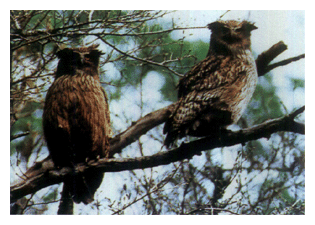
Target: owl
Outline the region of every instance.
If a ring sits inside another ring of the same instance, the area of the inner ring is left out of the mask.
[[[98,45],[92,45],[88,47],[74,48],[66,48],[56,53],[59,60],[54,82],[49,89],[46,96],[43,117],[43,129],[48,149],[54,163],[57,168],[68,167],[73,167],[79,163],[84,163],[90,160],[96,160],[107,156],[109,151],[109,140],[111,137],[110,119],[107,96],[100,83],[99,72],[99,60],[102,53],[97,49]],[[93,201],[94,194],[102,182],[103,177],[103,173],[95,171],[90,171],[70,178],[64,181],[64,185],[67,185],[74,202],[87,204]]]
[[[226,21],[219,20],[208,25],[208,28],[212,31],[209,50],[206,58],[194,66],[184,77],[180,79],[178,86],[178,102],[174,111],[165,123],[164,130],[164,134],[167,134],[164,142],[166,147],[171,146],[176,139],[184,137],[188,135],[198,137],[207,136],[219,132],[220,129],[237,122],[240,118],[251,98],[255,90],[258,78],[255,61],[251,51],[251,31],[257,29],[255,25],[247,21],[236,21],[232,20]]]

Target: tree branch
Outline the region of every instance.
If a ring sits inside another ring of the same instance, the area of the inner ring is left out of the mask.
[[[265,69],[266,73],[277,67],[282,66],[284,66],[292,62],[296,61],[300,59],[305,58],[305,54],[301,54],[301,55],[294,57],[284,60],[281,61],[267,66]]]
[[[173,104],[148,114],[134,123],[125,131],[119,134],[110,140],[110,153],[109,157],[111,157],[116,153],[120,153],[123,148],[129,145],[139,139],[141,135],[145,134],[148,131],[166,121],[166,120],[170,115],[173,111],[177,103],[173,103]]]
[[[268,64],[273,60],[279,55],[286,50],[287,50],[287,47],[282,40],[276,44],[271,47],[271,48],[264,52],[259,55],[256,60],[256,64],[258,75],[258,76],[262,76],[274,69],[280,66],[283,66],[295,61],[305,58],[305,54],[302,54],[298,56],[287,59],[270,65]]]
[[[20,198],[26,195],[37,191],[48,186],[59,183],[72,174],[81,172],[86,170],[95,169],[105,172],[115,172],[127,170],[140,169],[164,165],[181,160],[190,158],[197,154],[201,154],[202,151],[209,150],[217,147],[230,146],[265,137],[269,138],[271,134],[280,131],[288,131],[301,134],[305,134],[305,125],[294,121],[295,117],[304,111],[305,107],[302,108],[285,117],[267,121],[254,127],[234,132],[226,130],[222,131],[220,136],[215,135],[197,140],[190,143],[183,144],[178,148],[165,152],[158,153],[154,155],[128,159],[115,159],[109,158],[101,159],[96,162],[92,162],[77,165],[74,171],[70,168],[64,168],[57,170],[49,157],[40,162],[38,162],[25,173],[25,180],[11,186],[11,191],[10,195],[11,201],[15,201]],[[156,126],[165,122],[176,106],[176,102],[169,106],[153,112],[140,119],[127,129],[127,130],[116,136],[110,141],[110,147],[111,151],[109,157],[113,157],[114,153],[119,153],[122,149],[135,141],[142,135]],[[256,61],[259,77],[266,73],[268,64],[277,56],[287,48],[283,42],[279,42],[268,50],[259,55]],[[286,63],[294,62],[291,57]],[[271,69],[281,65],[279,63],[274,66]],[[295,57],[296,60],[303,57]]]
[[[56,169],[52,161],[49,157],[42,161],[38,162],[25,173],[26,179],[10,187],[11,191],[10,196],[11,201],[15,201],[20,198],[26,195],[37,191],[48,186],[59,183],[66,179],[70,175],[82,173],[83,171],[96,170],[104,172],[116,172],[129,170],[149,168],[162,165],[166,165],[174,162],[192,158],[195,155],[200,155],[202,151],[209,150],[219,147],[230,146],[243,143],[261,138],[268,138],[274,133],[280,131],[287,131],[301,134],[305,134],[305,125],[301,123],[294,121],[294,118],[305,110],[305,106],[282,118],[270,120],[256,126],[238,131],[234,132],[229,130],[224,130],[219,134],[214,135],[196,140],[189,143],[184,143],[178,148],[163,152],[158,153],[151,156],[147,156],[132,158],[128,158],[112,159],[104,158],[97,161],[91,161],[85,164],[85,163],[78,164],[74,169],[68,168]]]
[[[262,53],[257,57],[256,62],[257,71],[260,77],[266,73],[266,68],[270,62],[287,49],[287,45],[285,45],[283,41],[281,41],[276,44],[275,44],[270,48]]]
[[[21,137],[26,136],[31,132],[27,131],[25,132],[14,135],[11,135],[10,137],[10,141],[14,140]]]
[[[184,75],[182,74],[181,74],[173,70],[168,66],[165,65],[165,63],[160,63],[146,59],[137,57],[127,53],[117,48],[113,45],[111,44],[102,37],[99,35],[94,35],[96,36],[106,44],[118,52],[126,56],[139,61],[153,65],[165,68],[166,69],[178,76],[181,77]]]

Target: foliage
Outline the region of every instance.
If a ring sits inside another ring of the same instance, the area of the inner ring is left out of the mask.
[[[188,41],[183,38],[175,40],[170,33],[175,30],[186,29],[177,26],[164,17],[173,12],[165,11],[53,11],[40,11],[24,10],[10,12],[11,52],[10,96],[11,146],[11,182],[17,180],[37,160],[45,158],[48,154],[43,138],[41,118],[45,94],[52,81],[57,61],[55,54],[60,48],[98,43],[105,54],[100,64],[101,80],[110,100],[112,126],[116,134],[127,128],[130,124],[146,114],[177,100],[176,85],[181,75],[185,74],[195,63],[203,59],[207,55],[208,44],[201,41]],[[272,135],[269,140],[256,140],[241,146],[226,147],[205,152],[200,156],[177,163],[148,169],[106,174],[95,202],[87,206],[76,206],[76,214],[271,214],[304,214],[305,209],[304,202],[305,168],[304,137],[296,134],[280,132]],[[277,118],[288,113],[277,94],[277,89],[272,80],[272,74],[262,77],[247,111],[239,123],[240,127],[249,127],[272,118]],[[50,209],[59,202],[61,186],[55,185],[18,201],[22,214],[56,214]],[[158,126],[150,131],[115,157],[132,157],[150,155],[160,151],[163,141],[162,127]],[[292,79],[293,89],[304,88],[304,80]]]

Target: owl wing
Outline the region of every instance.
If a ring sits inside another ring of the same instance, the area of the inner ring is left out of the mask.
[[[233,77],[229,76],[226,76],[222,70],[228,62],[230,58],[228,57],[210,55],[205,59],[196,65],[179,81],[178,88],[178,99],[183,97],[195,90],[200,91],[204,89],[208,89],[208,90],[217,88],[226,84],[233,82]]]
[[[43,118],[45,137],[52,156],[55,162],[61,166],[68,166],[70,162],[78,163],[79,162],[84,162],[87,158],[92,159],[98,157],[105,157],[109,150],[109,140],[111,133],[109,113],[107,99],[105,92],[99,83],[89,76],[85,78],[79,77],[62,76],[56,80],[49,90],[46,97],[45,110]]]
[[[105,157],[109,150],[109,139],[111,136],[110,118],[108,106],[108,100],[105,92],[98,81],[89,75],[84,78],[76,78],[79,79],[84,79],[78,81],[78,90],[75,92],[69,93],[69,97],[73,102],[73,112],[70,108],[69,114],[73,114],[73,119],[69,119],[69,123],[71,128],[72,143],[76,145],[77,149],[88,151],[81,155],[92,159],[98,156]],[[71,79],[75,82],[73,78]]]
[[[165,141],[166,146],[168,146],[178,137],[182,137],[188,134],[195,136],[204,136],[206,133],[205,129],[211,129],[211,126],[218,127],[229,124],[230,122],[231,112],[228,111],[228,106],[225,100],[229,92],[233,93],[234,85],[240,76],[246,76],[246,67],[240,60],[232,59],[231,57],[215,56],[210,55],[205,59],[191,69],[180,81],[178,87],[178,95],[179,99],[176,108],[173,113],[165,124],[163,132],[168,134]],[[207,121],[208,128],[204,122]],[[233,100],[233,95],[229,97]]]
[[[110,113],[109,109],[108,98],[106,93],[104,89],[102,87],[101,90],[103,94],[105,102],[104,104],[105,110],[105,114],[106,124],[105,131],[108,138],[112,138],[112,130],[110,124]]]

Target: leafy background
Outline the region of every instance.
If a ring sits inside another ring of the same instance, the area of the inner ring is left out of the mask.
[[[179,79],[178,74],[184,74],[196,63],[203,59],[207,55],[210,31],[203,27],[223,15],[222,19],[246,19],[254,22],[259,29],[252,34],[252,49],[255,57],[282,39],[288,45],[288,49],[275,60],[281,60],[301,54],[305,52],[305,18],[304,11],[120,11],[69,11],[11,11],[10,29],[11,35],[11,71],[10,82],[11,120],[13,124],[10,131],[10,183],[16,182],[33,163],[48,156],[48,152],[43,137],[41,120],[45,94],[52,81],[57,62],[55,55],[56,49],[99,43],[99,49],[105,53],[102,59],[100,71],[102,84],[109,97],[112,126],[115,134],[122,132],[138,119],[177,100],[176,85]],[[95,197],[96,201],[89,205],[75,205],[75,214],[213,214],[213,207],[220,214],[304,214],[305,208],[305,152],[304,135],[280,132],[271,136],[268,140],[262,139],[231,147],[220,148],[205,152],[201,155],[185,161],[148,169],[105,174],[104,180]],[[249,127],[272,118],[277,118],[289,113],[305,104],[304,59],[279,68],[260,78],[252,100],[238,125],[233,125],[230,129]],[[63,184],[51,186],[22,199],[23,207],[22,214],[56,214]],[[114,157],[134,157],[153,154],[160,151],[166,151],[162,147],[164,137],[161,125],[151,130],[137,141],[124,149],[122,153]],[[305,120],[304,114],[299,117],[300,122]]]

